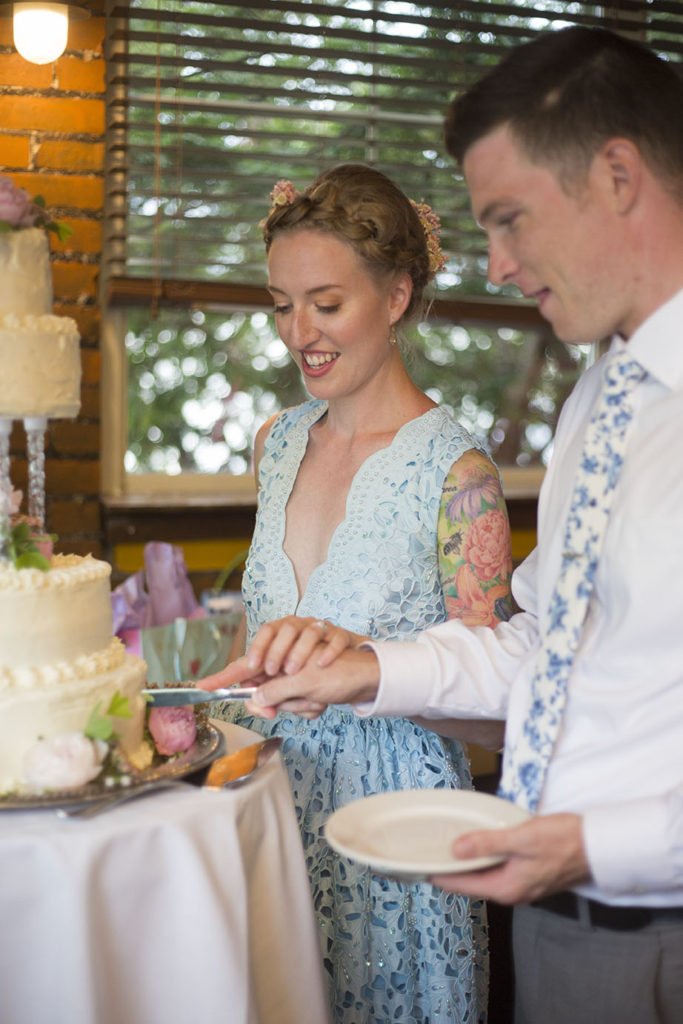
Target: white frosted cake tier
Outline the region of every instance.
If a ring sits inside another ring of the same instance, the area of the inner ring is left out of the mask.
[[[19,315],[28,314],[38,316],[52,312],[53,300],[52,279],[49,258],[49,247],[46,232],[40,228],[25,228],[0,234],[0,316],[12,312]]]
[[[104,650],[112,641],[112,626],[109,565],[90,556],[63,555],[55,554],[52,559],[52,568],[46,572],[36,569],[17,570],[12,566],[0,567],[0,681],[6,670],[41,666],[73,661],[77,657]]]
[[[100,702],[100,713],[105,712],[115,692],[127,697],[132,715],[130,719],[118,718],[113,720],[119,743],[124,751],[133,755],[139,750],[143,739],[145,704],[140,692],[145,683],[146,665],[138,658],[124,653],[120,665],[91,676],[52,680],[50,685],[41,685],[34,688],[14,687],[0,689],[0,793],[18,791],[24,788],[24,762],[26,754],[39,739],[49,739],[60,734],[83,731],[93,710]]]
[[[75,321],[66,317],[8,314],[0,317],[0,416],[15,418],[26,417],[50,417],[67,418],[76,416],[80,408],[80,390],[81,370],[79,334]]]
[[[114,718],[114,727],[123,750],[134,755],[142,743],[145,709],[141,693],[146,677],[146,662],[126,653],[121,641],[112,636],[110,566],[89,556],[54,555],[50,571],[0,566],[0,793],[22,789],[24,756],[39,738],[48,739],[66,732],[83,732],[88,720],[98,703],[103,714],[116,692],[128,698],[132,719]]]

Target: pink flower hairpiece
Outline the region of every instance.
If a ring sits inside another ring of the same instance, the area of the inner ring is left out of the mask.
[[[281,179],[277,181],[270,194],[271,204],[271,212],[276,209],[291,204],[300,193],[294,186],[292,182],[286,179]]]
[[[429,259],[429,271],[432,278],[445,267],[448,261],[441,249],[440,242],[441,225],[439,217],[423,199],[418,203],[411,199],[411,204],[417,213],[423,228],[426,237]],[[271,205],[271,213],[277,209],[291,204],[300,193],[294,186],[292,182],[286,179],[279,179],[270,193]]]
[[[448,260],[441,248],[440,242],[441,226],[439,217],[422,198],[419,203],[411,199],[411,203],[418,215],[426,237],[429,256],[429,262],[430,276],[433,277],[447,265]]]

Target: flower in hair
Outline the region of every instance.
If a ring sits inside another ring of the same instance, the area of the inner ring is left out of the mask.
[[[291,181],[285,179],[281,179],[277,181],[270,194],[271,203],[272,203],[271,211],[283,206],[290,205],[299,194],[300,194]]]
[[[420,219],[426,238],[429,257],[430,276],[434,276],[447,265],[448,259],[441,250],[440,241],[441,226],[439,217],[422,198],[419,203],[410,200]]]

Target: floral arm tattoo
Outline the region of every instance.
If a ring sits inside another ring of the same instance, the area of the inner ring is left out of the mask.
[[[512,567],[509,522],[498,474],[492,462],[480,452],[470,449],[453,465],[444,483],[440,506],[438,524],[439,570],[448,618],[459,618],[468,626],[495,626],[499,621],[508,619],[514,610],[510,589]]]

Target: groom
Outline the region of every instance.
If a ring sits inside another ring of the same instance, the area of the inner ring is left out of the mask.
[[[469,628],[456,619],[427,631],[412,643],[377,643],[346,652],[328,668],[316,667],[314,657],[300,672],[267,680],[257,694],[264,713],[300,698],[321,703],[355,703],[357,714],[507,718],[503,784],[507,794],[539,813],[519,828],[472,833],[454,845],[459,857],[501,855],[503,865],[476,873],[453,874],[432,880],[444,888],[518,905],[513,916],[518,1024],[645,1024],[683,1022],[683,391],[683,88],[675,70],[639,44],[602,30],[572,28],[547,34],[517,49],[451,106],[446,125],[447,146],[464,171],[475,217],[489,237],[489,276],[494,285],[513,284],[535,300],[559,339],[573,345],[612,337],[611,353],[585,373],[562,412],[550,467],[539,498],[538,547],[514,574],[513,591],[521,612],[494,630]],[[242,681],[252,673],[243,660],[226,669],[227,682]]]

